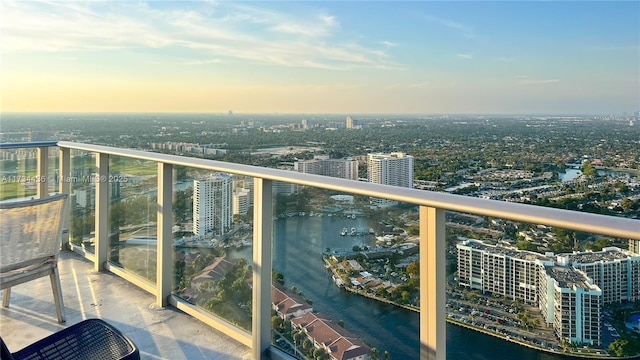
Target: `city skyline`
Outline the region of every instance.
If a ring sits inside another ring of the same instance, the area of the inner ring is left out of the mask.
[[[609,114],[640,110],[640,6],[639,2],[198,2],[36,2],[2,1],[1,7],[2,111],[57,112],[191,112],[286,113],[506,113]]]

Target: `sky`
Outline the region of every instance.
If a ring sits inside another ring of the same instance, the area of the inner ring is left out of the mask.
[[[351,114],[367,113],[458,114],[617,114],[640,111],[640,1],[408,1],[299,1],[295,2],[273,1],[25,1],[1,0],[0,5],[0,111],[6,112],[157,112],[314,113]]]

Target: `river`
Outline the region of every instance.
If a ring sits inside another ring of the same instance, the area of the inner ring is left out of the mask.
[[[566,167],[564,172],[558,174],[559,178],[562,182],[573,180],[583,174],[580,169],[570,167]],[[627,177],[639,176],[638,175],[628,172],[610,170],[602,169],[597,170],[598,175],[602,176],[606,175],[610,176]]]
[[[350,249],[354,246],[372,245],[375,240],[372,236],[340,236],[339,232],[343,228],[369,229],[366,220],[361,218],[351,219],[331,217],[292,217],[274,221],[274,239],[273,268],[284,275],[286,287],[295,286],[304,293],[305,297],[312,300],[314,309],[336,321],[343,320],[345,328],[381,352],[388,350],[393,360],[419,359],[419,314],[414,312],[349,293],[336,287],[333,283],[330,275],[324,267],[321,254],[327,247],[334,249]],[[447,329],[447,358],[452,360],[465,359],[484,360],[505,360],[509,359],[530,360],[547,360],[564,359],[560,356],[543,353],[474,331],[448,324]],[[233,250],[228,254],[232,258],[244,257],[251,260],[251,248]]]

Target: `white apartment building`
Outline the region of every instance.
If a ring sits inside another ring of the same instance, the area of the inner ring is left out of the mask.
[[[349,159],[330,159],[328,155],[316,155],[313,159],[297,161],[294,164],[294,169],[301,173],[321,175],[347,179],[358,180],[358,164],[357,160]]]
[[[576,252],[572,254],[562,254],[558,256],[558,264],[565,266],[572,266],[585,272],[589,278],[593,279],[594,283],[602,289],[603,295],[603,304],[618,303],[625,301],[635,301],[640,300],[640,255],[626,252],[619,248],[615,247],[605,247],[602,251],[596,252]]]
[[[233,221],[233,210],[232,203],[233,199],[232,180],[230,176],[225,174],[218,173],[202,180],[194,180],[193,195],[193,230],[194,234],[200,236],[208,234],[215,236],[220,236],[228,232],[231,228]]]
[[[548,325],[553,325],[554,331],[557,337],[568,339],[572,342],[593,345],[600,345],[601,337],[600,311],[602,303],[602,290],[592,282],[585,273],[580,270],[570,267],[552,266],[544,266],[540,273],[540,309]]]
[[[393,152],[389,154],[378,153],[374,154],[368,154],[367,159],[367,180],[372,183],[382,184],[402,187],[413,188],[414,160],[413,156],[400,152]],[[383,206],[395,203],[385,199],[372,199],[372,202]]]
[[[489,245],[477,240],[467,240],[457,245],[458,253],[458,271],[459,283],[474,289],[499,294],[513,300],[518,299],[530,304],[538,304],[538,276],[544,262],[550,262],[551,258],[533,252],[521,251],[500,246]]]
[[[634,239],[629,239],[629,251],[632,253],[640,255],[640,240]]]
[[[467,240],[457,245],[458,261],[458,279],[460,285],[505,296],[511,299],[521,299],[529,303],[538,305],[548,325],[553,325],[558,337],[567,338],[574,342],[598,345],[600,341],[600,313],[602,305],[616,302],[640,300],[640,256],[622,250],[616,247],[609,247],[597,252],[577,252],[570,254],[559,254],[554,258],[552,253],[545,255],[487,244],[476,240]]]
[[[248,191],[249,195],[248,199],[249,201],[249,207],[253,206],[254,201],[253,196],[254,190],[254,180],[252,177],[240,175],[233,175],[233,187],[234,191],[240,191],[244,190]]]
[[[250,206],[250,190],[248,189],[241,188],[234,191],[233,196],[233,215],[242,215],[246,214]]]

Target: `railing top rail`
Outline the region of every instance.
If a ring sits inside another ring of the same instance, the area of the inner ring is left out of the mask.
[[[0,149],[11,149],[21,148],[44,147],[52,147],[57,146],[58,142],[56,141],[41,141],[37,142],[30,142],[8,143],[0,143]]]
[[[640,239],[640,220],[581,212],[480,198],[384,185],[276,169],[197,158],[149,152],[145,151],[62,141],[53,144],[62,148],[66,148],[107,154],[163,163],[242,175],[274,181],[279,181],[338,191],[353,194],[389,199],[412,204],[530,223],[539,224],[623,238]]]

